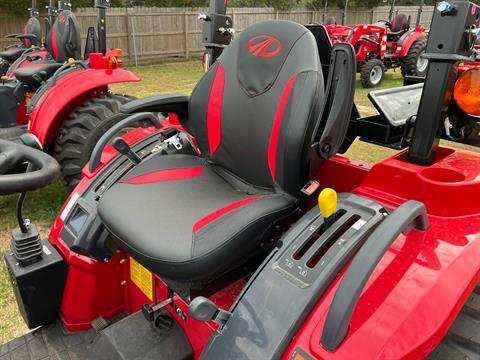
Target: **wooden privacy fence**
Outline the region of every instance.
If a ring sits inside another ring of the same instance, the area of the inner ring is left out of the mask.
[[[203,51],[201,43],[202,22],[197,19],[198,14],[207,10],[205,9],[163,8],[113,8],[108,10],[107,22],[108,48],[121,48],[124,53],[124,60],[131,64],[154,61],[159,58],[172,57],[188,57],[193,54],[199,54]],[[343,13],[341,9],[330,9],[327,15],[321,11],[298,10],[285,12],[280,12],[270,8],[231,8],[227,11],[233,19],[237,34],[250,25],[263,20],[272,19],[292,20],[303,24],[312,23],[320,23],[325,16],[334,16],[340,24]],[[348,25],[369,23],[388,18],[389,12],[389,7],[379,7],[374,9],[364,10],[348,10],[344,22]],[[97,11],[93,8],[82,8],[75,11],[81,30],[83,48],[88,27],[96,25]],[[12,18],[0,15],[0,35],[4,35],[17,32],[22,28],[25,20]],[[404,13],[411,16],[413,26],[417,17],[418,6],[396,8],[397,13]],[[429,26],[434,7],[424,7],[421,19],[421,25]],[[12,42],[2,37],[0,43],[1,48]]]

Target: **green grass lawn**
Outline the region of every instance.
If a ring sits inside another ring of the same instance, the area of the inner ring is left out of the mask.
[[[131,68],[144,80],[140,83],[115,85],[112,90],[117,93],[124,93],[138,97],[143,97],[163,93],[189,93],[202,75],[201,63],[198,59],[186,62],[177,62]],[[15,212],[16,196],[0,197],[0,254],[2,258],[0,262],[0,344],[5,342],[27,331],[18,312],[13,294],[11,290],[3,260],[3,255],[9,246],[10,237],[9,232],[15,225]],[[50,227],[58,211],[68,194],[64,186],[59,182],[48,188],[28,194],[25,210],[25,216],[33,221],[40,230],[44,239],[47,235]],[[357,160],[374,163],[392,155],[395,151],[356,141],[346,155]],[[367,98],[368,90],[362,89],[358,80],[357,85],[356,102],[362,115],[372,115],[374,111]],[[400,73],[389,71],[381,88],[402,86],[402,79]]]

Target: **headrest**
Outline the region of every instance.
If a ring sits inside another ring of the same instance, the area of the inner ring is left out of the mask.
[[[304,35],[309,33],[309,30],[300,24],[288,21],[280,21],[267,21],[261,22],[249,27],[236,39],[237,47],[228,47],[225,51],[232,51],[238,47],[238,56],[237,73],[239,83],[248,94],[253,97],[265,92],[271,87],[289,56],[292,49],[300,38]]]
[[[23,39],[22,41],[25,46],[25,47],[29,47],[33,45],[38,45],[40,44],[41,36],[42,36],[41,31],[41,26],[40,22],[37,18],[33,17],[31,17],[27,22],[24,28],[23,33],[24,35],[28,34],[32,34],[36,36],[37,37],[37,41],[32,43],[33,42],[28,39]]]
[[[47,49],[57,62],[66,62],[70,57],[77,60],[81,58],[81,46],[79,25],[78,24],[76,18],[72,12],[68,10],[62,10],[59,14],[47,37]]]

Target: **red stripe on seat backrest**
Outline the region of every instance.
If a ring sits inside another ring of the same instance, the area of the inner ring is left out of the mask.
[[[214,154],[221,142],[221,121],[225,76],[223,67],[219,62],[213,83],[208,104],[207,121],[207,128],[210,153],[212,155]]]
[[[57,59],[58,61],[59,54],[58,45],[57,32],[57,28],[55,27],[53,27],[51,31],[51,39],[53,55],[56,61]]]
[[[276,167],[278,147],[278,141],[280,133],[280,130],[286,106],[288,102],[294,83],[297,78],[298,74],[290,79],[285,88],[278,106],[275,118],[273,124],[270,137],[268,151],[268,162],[271,175],[274,182],[276,179]]]

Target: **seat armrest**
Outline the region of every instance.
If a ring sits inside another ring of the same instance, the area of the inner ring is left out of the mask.
[[[20,35],[23,35],[21,34],[9,34],[4,37],[8,39],[12,38],[15,38]]]
[[[131,114],[139,112],[152,112],[173,113],[177,114],[181,118],[187,118],[188,114],[189,95],[171,94],[163,94],[165,95],[152,96],[141,99],[131,101],[121,106],[120,111],[125,114]]]

